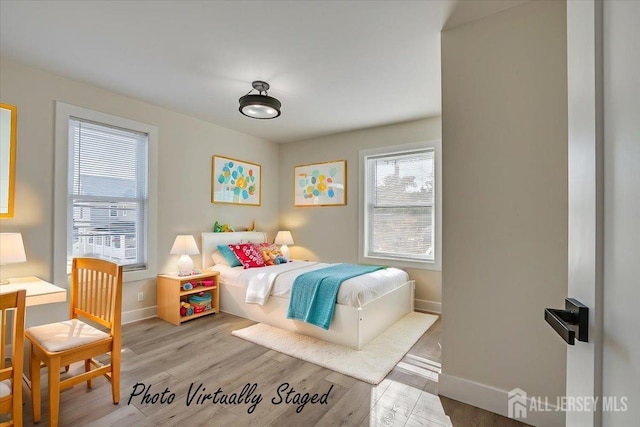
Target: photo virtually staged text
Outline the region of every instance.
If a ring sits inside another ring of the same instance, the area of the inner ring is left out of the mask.
[[[206,405],[248,405],[247,413],[251,414],[263,400],[263,394],[257,391],[258,385],[255,383],[251,384],[247,383],[239,392],[227,393],[219,387],[214,392],[201,383],[190,383],[183,403],[188,407]],[[333,385],[324,393],[301,393],[288,383],[284,382],[278,386],[270,400],[270,404],[277,405],[283,404],[297,406],[296,412],[300,414],[307,404],[327,404]],[[176,394],[166,387],[160,393],[152,389],[152,384],[146,384],[137,382],[132,388],[127,404],[139,402],[144,405],[170,405],[176,402]]]

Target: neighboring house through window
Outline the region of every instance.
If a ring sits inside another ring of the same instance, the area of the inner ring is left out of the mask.
[[[433,269],[440,270],[440,142],[435,142],[405,145],[369,150],[360,151],[361,196],[360,221],[360,262],[406,267]]]
[[[122,265],[126,280],[135,280],[154,276],[156,268],[155,232],[156,214],[156,165],[157,127],[74,106],[56,102],[56,190],[65,194],[64,198],[56,197],[56,229],[55,246],[64,245],[65,249],[55,250],[59,256],[54,261],[54,277],[60,281],[62,273],[68,273],[73,257],[95,257],[111,261]]]

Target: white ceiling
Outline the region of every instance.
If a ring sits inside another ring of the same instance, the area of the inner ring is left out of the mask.
[[[460,0],[392,1],[45,1],[34,2],[1,0],[0,5],[0,53],[6,57],[112,90],[229,128],[277,142],[291,142],[339,132],[417,119],[440,114],[440,31],[446,26],[451,27],[510,7],[522,1],[464,1]],[[238,98],[250,91],[252,80],[265,80],[272,86],[268,94],[282,101],[282,116],[273,120],[253,120],[238,113]]]

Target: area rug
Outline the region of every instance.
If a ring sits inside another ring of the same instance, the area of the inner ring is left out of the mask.
[[[438,316],[421,313],[413,312],[408,314],[366,345],[360,351],[281,329],[260,323],[232,332],[235,336],[296,358],[301,359],[375,385],[381,382],[417,341],[437,320]]]

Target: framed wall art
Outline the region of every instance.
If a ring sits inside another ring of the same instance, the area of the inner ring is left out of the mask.
[[[212,161],[212,188],[211,199],[212,203],[224,203],[257,206],[261,206],[261,166],[257,164],[231,158],[214,155]]]
[[[340,160],[330,162],[302,165],[294,167],[294,205],[298,207],[313,206],[337,206],[346,205],[346,160]]]
[[[15,185],[16,139],[17,110],[15,106],[4,104],[0,104],[0,218],[12,218],[13,216]]]

